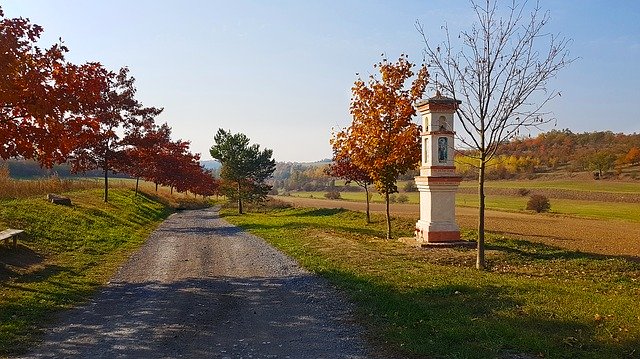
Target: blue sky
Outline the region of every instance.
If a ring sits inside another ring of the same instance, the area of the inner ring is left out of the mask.
[[[139,99],[146,105],[166,108],[158,122],[169,122],[175,137],[191,141],[191,149],[208,159],[215,132],[220,127],[248,135],[252,141],[273,150],[277,161],[314,161],[332,156],[329,141],[331,127],[345,127],[352,121],[349,112],[350,88],[358,73],[369,74],[383,52],[391,60],[405,52],[413,62],[420,62],[423,43],[413,24],[421,20],[434,43],[442,39],[441,25],[446,22],[452,31],[469,28],[474,16],[467,0],[396,1],[366,0],[321,1],[307,0],[271,1],[252,1],[72,0],[6,0],[1,3],[7,17],[26,17],[45,28],[42,44],[50,44],[61,37],[70,49],[68,57],[72,62],[99,61],[112,70],[127,65],[136,79]],[[571,54],[579,59],[552,81],[550,87],[563,93],[547,107],[557,119],[557,129],[569,128],[575,132],[606,130],[629,133],[640,132],[640,69],[640,0],[540,0],[541,6],[551,12],[550,31],[573,39]]]

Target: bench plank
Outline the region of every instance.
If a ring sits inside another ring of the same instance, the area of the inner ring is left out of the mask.
[[[0,232],[0,240],[4,240],[5,245],[9,247],[9,239],[13,238],[13,248],[17,248],[17,237],[23,233],[24,232],[23,230],[13,229],[7,229]]]

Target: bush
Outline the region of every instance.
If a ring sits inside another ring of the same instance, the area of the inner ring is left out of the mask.
[[[537,212],[537,213],[546,212],[550,210],[550,203],[548,198],[543,195],[536,194],[532,195],[527,203],[526,210],[533,210]]]
[[[391,194],[389,197],[389,203],[396,203],[397,199],[396,195],[395,194]]]
[[[407,203],[409,201],[408,196],[404,194],[400,194],[399,196],[398,194],[397,201],[399,203]]]
[[[325,194],[324,196],[328,199],[341,199],[341,197],[340,192],[333,190],[335,191],[330,191]]]

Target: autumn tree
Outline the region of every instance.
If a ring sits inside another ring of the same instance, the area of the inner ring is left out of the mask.
[[[330,176],[346,180],[345,184],[354,183],[365,190],[366,204],[366,219],[367,223],[371,223],[370,214],[370,205],[369,186],[373,184],[373,180],[369,174],[354,164],[349,157],[342,156],[341,153],[347,152],[342,150],[342,141],[333,141],[334,151],[334,155],[333,162],[329,166],[325,168],[325,173]]]
[[[629,164],[634,165],[635,165],[640,163],[640,148],[636,146],[634,146],[625,154],[624,161]]]
[[[219,190],[219,181],[215,177],[212,171],[201,168],[198,172],[194,173],[194,175],[191,180],[191,185],[189,190],[193,193],[205,197],[211,196],[217,194]]]
[[[124,148],[121,155],[113,165],[114,169],[118,172],[126,173],[136,179],[135,193],[137,196],[139,187],[139,179],[143,178],[157,183],[157,171],[160,166],[158,163],[164,159],[161,155],[171,144],[171,128],[165,123],[159,126],[153,121],[146,121],[142,126],[132,128],[122,140]]]
[[[128,144],[123,139],[128,133],[150,121],[161,113],[162,109],[150,107],[144,107],[135,97],[136,90],[134,85],[135,79],[129,75],[129,71],[126,67],[120,69],[118,73],[109,73],[107,86],[101,94],[101,98],[94,112],[94,116],[98,123],[90,142],[73,152],[72,160],[73,167],[77,171],[82,171],[96,169],[101,169],[104,174],[104,201],[108,202],[108,174],[114,168],[113,164],[119,162]]]
[[[0,8],[0,137],[2,141],[0,148],[0,157],[6,159],[12,157],[35,159],[43,166],[50,167],[54,164],[66,161],[69,153],[84,143],[95,127],[95,120],[88,115],[99,101],[101,92],[106,83],[106,71],[97,63],[89,63],[78,66],[65,61],[64,55],[68,50],[61,42],[45,49],[40,48],[37,43],[43,31],[42,27],[30,23],[28,19],[20,18],[6,19]]]
[[[157,190],[157,185],[160,184],[170,187],[172,194],[175,187],[180,192],[188,188],[188,181],[182,173],[190,171],[190,167],[199,166],[199,155],[193,155],[189,149],[190,143],[179,139],[174,141],[168,139],[168,141],[161,141],[156,149],[154,157],[146,166],[146,170],[145,179],[152,181],[156,184],[156,192]]]
[[[423,65],[416,74],[412,70],[414,65],[409,62],[406,55],[401,55],[397,62],[393,63],[384,59],[374,66],[379,70],[380,78],[371,75],[366,83],[363,79],[356,80],[352,89],[353,96],[351,100],[350,111],[353,117],[352,124],[346,129],[335,134],[331,141],[332,145],[340,151],[336,155],[340,158],[349,158],[353,164],[364,171],[372,179],[377,191],[385,197],[387,230],[386,237],[391,239],[391,223],[389,209],[389,195],[398,191],[396,184],[399,175],[417,167],[420,160],[420,126],[411,121],[416,112],[413,103],[422,97],[428,81],[428,71]],[[404,84],[416,75],[407,88]]]
[[[549,80],[556,76],[558,72],[572,62],[568,50],[569,40],[547,32],[545,26],[549,21],[549,12],[542,11],[537,4],[529,12],[526,1],[509,3],[503,16],[497,0],[471,0],[476,20],[469,30],[464,30],[452,38],[447,25],[443,26],[446,37],[442,43],[436,44],[430,41],[419,23],[417,27],[424,40],[426,62],[437,74],[437,87],[446,95],[462,102],[457,111],[462,133],[457,139],[469,149],[478,166],[479,200],[479,217],[476,266],[479,270],[485,267],[484,245],[485,223],[485,199],[484,188],[487,163],[493,158],[500,146],[518,134],[522,128],[537,127],[551,121],[543,109],[545,104],[560,94],[547,88]]]
[[[262,201],[272,187],[264,183],[273,173],[275,169],[275,162],[272,158],[272,150],[268,149],[260,150],[259,144],[250,144],[249,138],[241,133],[233,134],[220,128],[214,137],[215,144],[210,149],[211,156],[222,164],[220,174],[221,178],[229,184],[233,184],[234,188],[227,192],[230,198],[236,198],[238,205],[238,213],[243,214],[242,200]]]
[[[597,151],[592,154],[588,159],[588,165],[591,170],[597,171],[598,175],[598,178],[602,178],[603,173],[613,168],[616,160],[616,156],[612,152],[604,150],[606,151]]]

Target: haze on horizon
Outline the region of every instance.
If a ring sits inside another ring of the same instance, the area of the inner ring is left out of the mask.
[[[182,1],[180,5],[167,1],[133,1],[117,0],[106,2],[74,0],[7,0],[2,5],[6,17],[25,17],[44,27],[43,45],[55,43],[60,36],[70,50],[68,57],[72,62],[99,61],[113,71],[127,65],[136,79],[139,99],[146,105],[166,108],[157,122],[169,122],[175,137],[191,141],[191,151],[202,154],[203,161],[211,159],[208,151],[218,127],[244,133],[261,146],[273,149],[276,161],[310,162],[332,157],[329,142],[332,127],[346,127],[352,121],[349,112],[350,89],[357,73],[368,76],[383,52],[392,61],[405,52],[413,63],[421,62],[423,44],[413,24],[419,19],[433,41],[440,41],[444,35],[440,27],[446,22],[452,31],[470,28],[472,9],[466,0],[402,1],[391,2],[351,1]],[[540,0],[542,8],[550,10],[551,20],[547,30],[573,39],[571,54],[580,58],[553,81],[549,87],[563,93],[548,108],[557,120],[556,129],[568,128],[575,132],[608,130],[629,133],[638,132],[638,112],[635,106],[640,99],[640,71],[637,65],[640,49],[640,1],[573,0],[561,1]],[[430,87],[425,96],[434,92]]]

